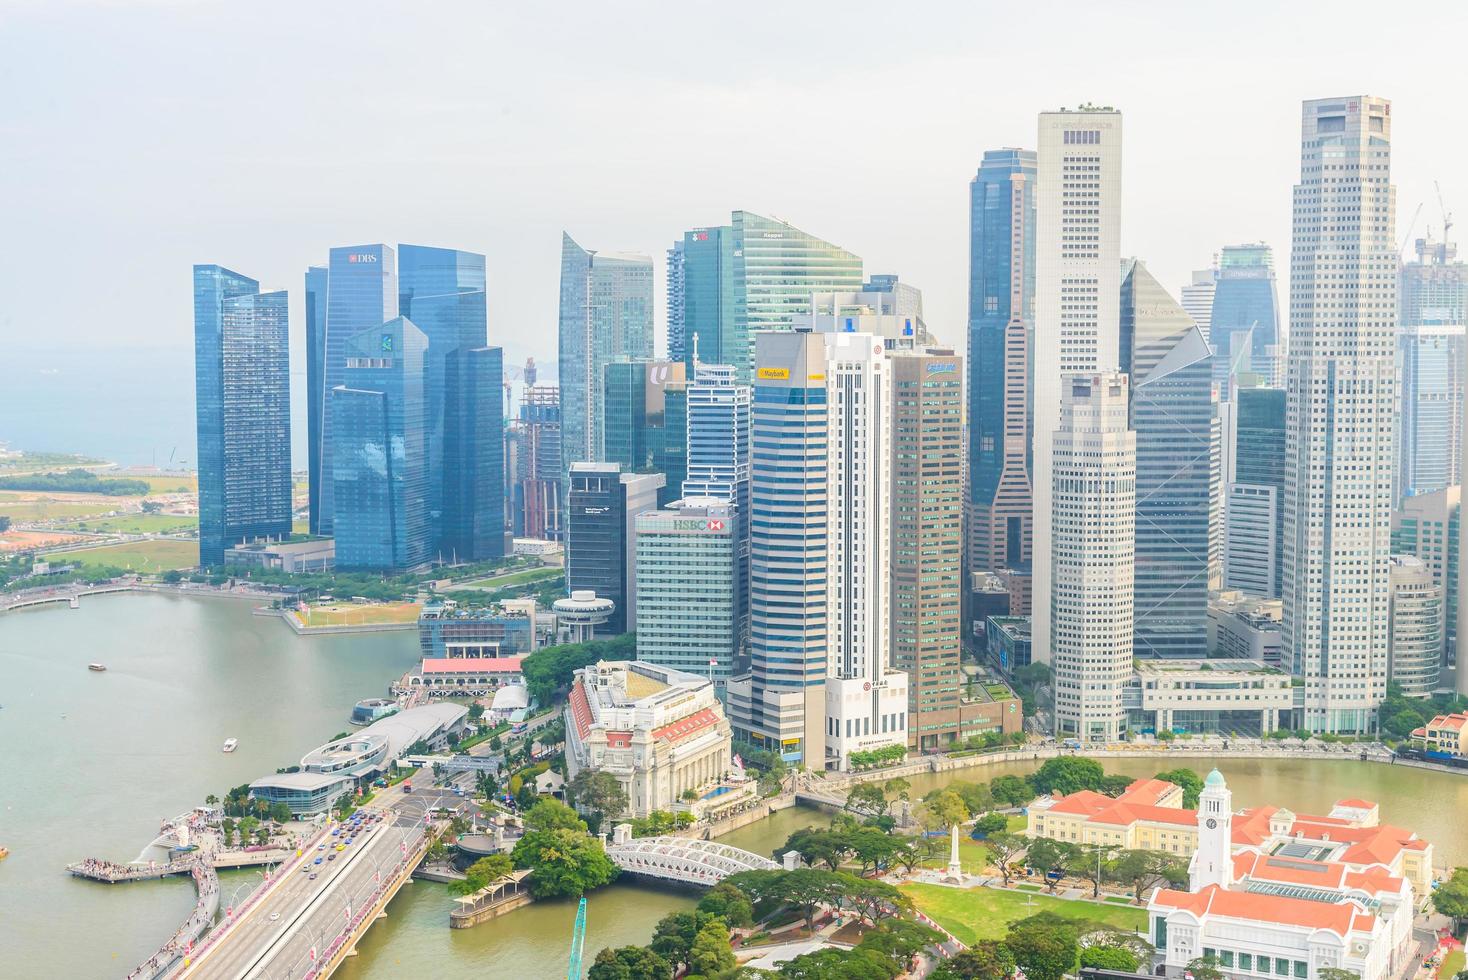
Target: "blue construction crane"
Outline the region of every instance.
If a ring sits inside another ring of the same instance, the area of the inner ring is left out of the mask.
[[[585,936],[586,918],[586,899],[582,897],[579,903],[572,940],[567,980],[583,980],[583,952]]]

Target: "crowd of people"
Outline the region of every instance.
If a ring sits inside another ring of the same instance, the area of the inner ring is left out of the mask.
[[[191,951],[193,944],[211,923],[218,908],[219,880],[213,868],[202,862],[194,861],[192,873],[199,899],[189,918],[166,944],[147,961],[128,974],[127,980],[147,980],[157,975],[181,955],[185,955]]]
[[[87,858],[69,868],[75,873],[102,880],[117,881],[166,875],[181,872],[189,868],[193,861],[192,857],[162,864],[152,861],[136,864],[125,864],[92,858]]]

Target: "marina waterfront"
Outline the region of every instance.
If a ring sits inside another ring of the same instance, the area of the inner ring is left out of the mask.
[[[297,637],[275,619],[253,616],[247,601],[128,594],[85,599],[75,611],[64,606],[0,616],[0,733],[9,766],[0,786],[0,842],[13,852],[0,869],[0,948],[7,950],[7,969],[18,975],[121,976],[152,952],[187,916],[196,898],[186,879],[109,886],[74,880],[62,867],[85,856],[128,861],[156,833],[159,821],[224,790],[296,761],[305,750],[343,729],[355,701],[379,693],[416,658],[416,639],[411,633]],[[1160,752],[1152,759],[1100,759],[1109,771],[1142,776],[1180,766],[1224,769],[1238,807],[1269,803],[1323,814],[1336,799],[1358,796],[1380,801],[1383,820],[1413,828],[1436,844],[1438,865],[1468,863],[1468,776],[1326,758],[1229,759]],[[553,976],[565,959],[576,908],[572,902],[539,903],[472,930],[449,930],[446,886],[421,882],[405,888],[337,976],[361,980],[484,969],[526,978]],[[604,946],[646,942],[661,915],[694,904],[696,893],[620,883],[588,898],[587,960]],[[794,830],[830,819],[818,810],[790,809],[721,838],[737,846],[768,855]],[[957,778],[978,781],[1034,768],[1012,763],[911,779],[914,796]],[[220,875],[224,905],[242,898],[259,876],[248,871]],[[229,736],[240,739],[235,753],[219,751]],[[86,671],[93,660],[107,664],[106,674]]]

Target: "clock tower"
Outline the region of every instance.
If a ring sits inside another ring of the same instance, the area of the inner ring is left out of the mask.
[[[1207,775],[1200,797],[1197,815],[1198,827],[1198,846],[1189,866],[1190,890],[1196,892],[1213,883],[1226,890],[1232,883],[1231,823],[1232,819],[1231,791],[1227,787],[1223,776],[1216,768]]]

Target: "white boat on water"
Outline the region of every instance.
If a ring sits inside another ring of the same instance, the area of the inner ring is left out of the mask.
[[[106,666],[100,663],[91,663],[87,666],[89,670],[95,672],[103,672],[107,670]]]
[[[237,747],[239,741],[235,738],[231,737],[224,742],[222,749],[223,752],[228,753],[233,752]]]

